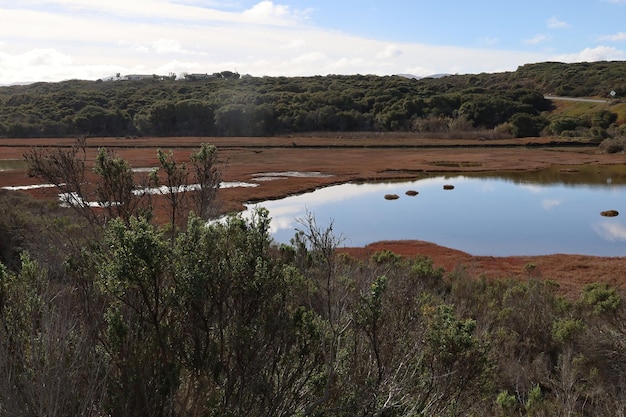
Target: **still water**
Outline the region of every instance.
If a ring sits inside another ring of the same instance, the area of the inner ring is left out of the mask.
[[[535,255],[561,253],[606,256],[626,256],[626,191],[624,167],[620,167],[614,172],[601,172],[594,168],[589,172],[560,170],[556,167],[551,171],[491,176],[437,176],[404,182],[346,184],[324,188],[313,192],[272,201],[248,205],[267,207],[272,218],[273,237],[277,242],[288,243],[298,229],[304,229],[297,219],[303,219],[308,211],[313,214],[319,226],[326,227],[332,222],[335,233],[343,237],[345,246],[362,246],[376,241],[411,239],[428,241],[467,252],[474,255]],[[599,215],[604,210],[618,210],[621,216],[609,218]],[[397,194],[399,199],[390,201],[383,197],[387,194]],[[418,191],[418,195],[412,197],[405,194],[409,190]],[[445,184],[455,185],[453,190],[443,190]]]

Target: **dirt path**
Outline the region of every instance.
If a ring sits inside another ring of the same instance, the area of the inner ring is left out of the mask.
[[[626,157],[622,154],[600,154],[595,146],[575,146],[571,143],[561,143],[554,138],[534,138],[527,140],[500,140],[496,141],[441,139],[425,139],[406,136],[354,135],[327,135],[320,137],[313,136],[270,138],[146,138],[134,139],[88,138],[88,160],[93,161],[98,147],[105,146],[114,149],[118,155],[128,160],[134,168],[156,166],[156,149],[172,149],[176,158],[181,161],[186,160],[190,152],[205,141],[218,146],[225,181],[253,182],[259,185],[253,188],[231,188],[219,190],[224,211],[240,210],[243,203],[277,198],[329,185],[359,180],[396,179],[411,179],[421,175],[450,172],[535,170],[555,164],[568,165],[597,164],[626,164]],[[423,255],[432,257],[435,263],[449,271],[461,268],[471,275],[497,278],[538,276],[558,282],[564,292],[574,294],[586,283],[599,281],[619,285],[626,284],[626,257],[610,258],[569,255],[559,255],[524,257],[493,257],[475,256],[425,242],[379,242],[363,248],[345,249],[356,256],[364,256],[385,248],[404,255]],[[0,159],[19,159],[31,146],[71,146],[73,139],[0,139]],[[25,171],[0,171],[0,186],[33,184],[33,179],[28,177]],[[279,173],[289,171],[323,172],[324,176],[286,176],[270,181],[255,181],[255,175],[261,173]],[[53,190],[43,190],[30,192],[38,197],[55,198]]]

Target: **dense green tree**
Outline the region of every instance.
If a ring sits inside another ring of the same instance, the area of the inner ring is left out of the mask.
[[[539,136],[541,132],[546,126],[546,121],[542,117],[530,115],[526,113],[516,113],[511,117],[509,122],[511,125],[511,133],[516,137],[528,137]]]
[[[110,136],[123,134],[128,132],[128,120],[120,111],[116,112],[112,112],[96,105],[87,105],[77,112],[74,118],[74,124],[77,131],[83,134],[98,136]]]
[[[163,136],[168,136],[175,135],[176,131],[176,118],[175,103],[170,100],[163,100],[154,103],[150,108],[148,117],[149,125],[148,123],[149,133],[156,134]]]
[[[249,116],[241,105],[226,105],[218,108],[215,113],[215,123],[218,135],[225,136],[249,136],[245,134],[249,132],[250,121]]]
[[[102,337],[102,345],[111,363],[111,375],[107,380],[110,398],[109,411],[115,415],[142,416],[159,416],[171,414],[174,409],[173,396],[179,381],[179,366],[171,348],[173,333],[172,305],[174,301],[174,284],[172,276],[170,247],[159,231],[143,219],[131,218],[128,225],[116,218],[109,225],[105,235],[102,253],[98,256],[95,267],[98,288],[107,301],[107,308],[104,314],[105,327]]]
[[[536,111],[532,106],[502,97],[483,95],[465,99],[459,110],[459,114],[474,123],[474,126],[479,127],[492,128],[509,120],[512,115],[519,113],[524,113],[533,115]]]
[[[549,77],[566,82],[583,82],[582,74],[600,81],[596,74],[610,75],[612,81],[619,73],[617,62],[607,66],[548,65],[525,66],[512,73],[449,76],[436,79],[413,80],[397,76],[342,76],[336,75],[308,77],[241,77],[227,70],[201,82],[175,81],[170,79],[129,82],[118,81],[104,82],[72,81],[0,88],[0,123],[5,124],[4,134],[10,136],[54,136],[77,134],[116,136],[137,134],[167,136],[199,135],[260,136],[303,131],[410,130],[416,125],[425,126],[427,120],[463,118],[472,122],[476,128],[489,129],[506,122],[516,113],[525,113],[534,116],[551,110],[551,103],[542,96],[556,83]]]
[[[610,125],[616,122],[618,115],[608,110],[604,109],[596,112],[592,114],[591,119],[591,127],[598,127],[603,129],[607,129]]]
[[[550,131],[554,134],[559,135],[565,131],[571,131],[575,130],[579,127],[589,127],[589,123],[582,119],[583,118],[575,117],[564,116],[553,119],[550,123],[548,127]]]
[[[200,375],[212,389],[207,393],[197,392],[203,408],[218,406],[211,412],[230,413],[237,415],[292,415],[302,410],[308,398],[307,392],[319,366],[315,353],[310,346],[315,337],[313,320],[304,306],[298,308],[299,294],[304,288],[301,277],[291,268],[271,256],[269,230],[269,219],[267,211],[257,211],[249,221],[234,217],[208,228],[198,219],[192,219],[187,231],[178,239],[176,247],[178,273],[176,277],[182,316],[179,325],[181,356],[189,366],[189,376]]]
[[[214,131],[214,116],[212,107],[208,103],[195,99],[188,99],[175,102],[175,109],[174,107],[176,123],[175,131],[177,135],[186,136],[190,135],[207,136],[212,135]]]

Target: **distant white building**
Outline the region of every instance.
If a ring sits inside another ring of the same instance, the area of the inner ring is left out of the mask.
[[[197,73],[193,74],[185,74],[184,77],[187,81],[197,81],[209,79],[215,77],[212,75],[210,75],[206,73],[202,74],[200,73]]]
[[[148,80],[146,79],[162,80],[171,79],[172,75],[168,76],[153,74],[129,74],[131,75],[126,75],[121,78],[124,80],[131,81]]]
[[[129,74],[131,75],[127,75],[123,76],[123,79],[126,80],[131,81],[135,81],[147,79],[153,79],[156,77],[152,74],[148,75],[134,74]]]

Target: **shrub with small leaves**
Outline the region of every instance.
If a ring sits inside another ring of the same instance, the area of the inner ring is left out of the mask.
[[[617,309],[621,302],[621,298],[614,288],[612,288],[609,284],[603,283],[593,283],[585,286],[582,298],[583,304],[593,308],[594,312],[598,314],[613,312]]]

